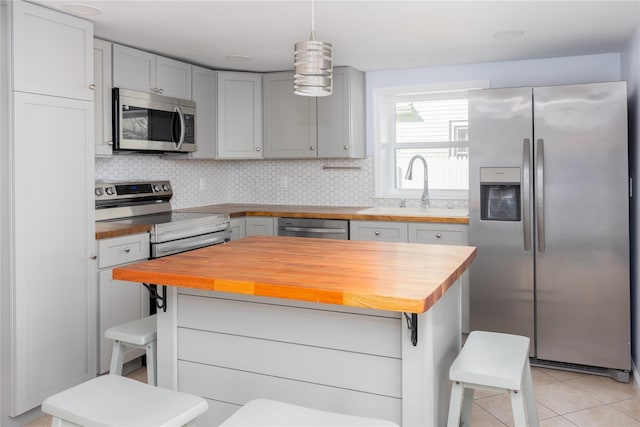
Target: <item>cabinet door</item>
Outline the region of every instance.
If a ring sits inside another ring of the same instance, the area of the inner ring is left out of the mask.
[[[387,242],[408,242],[408,229],[406,223],[389,221],[354,221],[350,221],[350,240],[376,241]]]
[[[318,157],[325,158],[362,158],[366,157],[365,142],[365,122],[364,73],[348,67],[339,67],[334,69],[333,80],[333,92],[331,96],[318,98]]]
[[[112,78],[111,43],[94,38],[94,81],[96,86],[95,91],[94,105],[95,117],[95,156],[111,156],[113,139],[112,136],[112,120],[111,97]]]
[[[166,96],[188,100],[192,100],[192,66],[189,64],[160,56],[156,56],[156,83],[157,93]]]
[[[21,1],[9,2],[13,9],[13,86],[16,91],[35,93],[86,100],[93,100],[94,94],[91,88],[93,83],[93,24],[89,21]]]
[[[114,87],[138,90],[146,92],[155,93],[156,85],[156,56],[150,53],[120,45],[113,44],[113,85]]]
[[[277,225],[276,227],[277,218],[271,217],[265,217],[249,216],[245,218],[246,224],[246,236],[259,235],[267,235],[272,236],[276,235]]]
[[[246,226],[245,217],[241,217],[237,218],[231,218],[230,223],[231,232],[230,239],[232,241],[241,239],[246,237]]]
[[[5,408],[13,417],[39,405],[47,397],[96,376],[96,323],[97,300],[95,264],[89,257],[95,252],[93,130],[93,102],[14,92],[13,171],[13,226],[11,240],[13,244],[12,323],[15,327],[15,347],[9,349],[14,377],[3,379],[11,382],[16,397],[11,408]],[[63,184],[58,191],[42,191],[54,180]]]
[[[190,157],[194,159],[216,159],[217,129],[217,72],[201,67],[193,66],[193,76],[192,80],[193,90],[193,99],[196,103],[197,108],[196,127],[196,133],[197,151],[192,153]]]
[[[415,223],[409,223],[409,242],[414,243],[451,245],[468,245],[468,225],[456,224]],[[469,319],[470,300],[469,291],[469,272],[467,271],[461,276],[461,315],[462,331],[466,333],[470,332]]]
[[[296,95],[293,90],[294,84],[294,76],[292,72],[267,73],[263,77],[264,140],[264,158],[302,158],[317,157],[316,98]]]
[[[240,159],[253,158],[262,158],[262,104],[261,75],[256,73],[228,72],[218,72],[218,158],[236,158]]]

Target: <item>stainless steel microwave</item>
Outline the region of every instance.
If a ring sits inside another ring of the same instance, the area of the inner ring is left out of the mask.
[[[196,105],[193,101],[174,98],[114,87],[112,92],[113,114],[113,120],[114,150],[146,152],[159,152],[186,153],[196,151]]]

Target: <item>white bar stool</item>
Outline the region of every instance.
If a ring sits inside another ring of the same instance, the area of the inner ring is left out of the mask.
[[[527,410],[529,425],[535,427],[539,425],[538,421],[529,360],[529,338],[521,336],[481,331],[472,331],[461,351],[451,366],[449,374],[452,383],[451,398],[448,417],[448,427],[459,427],[462,413],[462,425],[470,426],[473,403],[473,389],[496,390],[506,391],[510,394],[515,426],[526,427],[525,403]]]
[[[123,362],[124,358],[125,348],[127,346],[145,349],[146,353],[147,369],[147,383],[151,385],[157,385],[157,358],[156,354],[157,344],[157,324],[156,315],[152,315],[144,318],[109,328],[105,333],[105,338],[114,340],[110,368],[110,374],[118,375],[122,375]]]
[[[53,416],[52,427],[77,426],[195,426],[195,419],[209,408],[205,399],[198,396],[151,386],[122,376],[109,374],[98,377],[47,398],[42,405],[42,411]]]
[[[321,426],[328,427],[332,426],[383,427],[399,427],[394,423],[389,421],[363,417],[347,415],[313,409],[282,402],[265,399],[257,399],[248,402],[221,424],[219,427],[238,427],[271,426],[285,427],[290,426]]]

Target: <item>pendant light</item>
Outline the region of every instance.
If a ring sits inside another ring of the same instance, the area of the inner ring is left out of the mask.
[[[294,93],[298,95],[319,97],[331,95],[332,91],[333,72],[332,47],[330,43],[319,41],[315,39],[315,19],[314,0],[310,1],[312,6],[311,35],[309,41],[302,41],[295,44],[295,56]]]

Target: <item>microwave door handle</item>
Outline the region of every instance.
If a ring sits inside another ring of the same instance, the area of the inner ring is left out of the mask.
[[[180,121],[180,135],[179,140],[175,146],[176,150],[180,150],[180,149],[184,142],[185,136],[185,122],[183,113],[179,106],[176,106],[174,112],[177,114]]]

